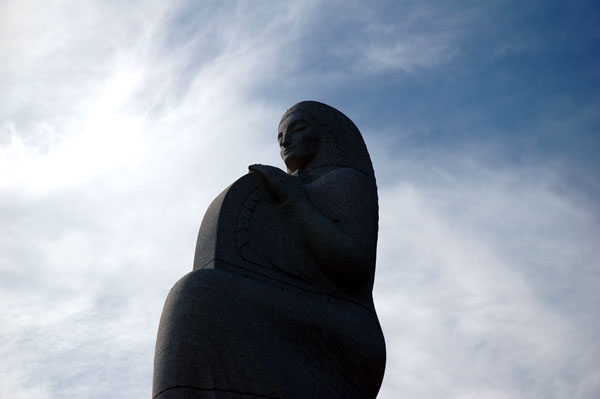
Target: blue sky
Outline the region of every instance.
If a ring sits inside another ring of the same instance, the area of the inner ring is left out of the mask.
[[[153,349],[162,304],[171,285],[191,268],[197,229],[210,201],[255,162],[280,166],[275,131],[281,113],[296,102],[309,99],[325,102],[345,112],[361,129],[373,160],[379,188],[380,224],[375,300],[387,341],[388,361],[380,398],[596,398],[600,393],[599,328],[600,246],[599,206],[600,96],[600,7],[593,1],[388,2],[326,1],[285,2],[117,2],[21,0],[3,2],[0,8],[0,379],[0,398],[129,398],[150,397]]]

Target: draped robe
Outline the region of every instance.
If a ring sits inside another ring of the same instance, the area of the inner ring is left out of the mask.
[[[372,299],[377,233],[377,197],[374,179],[354,169],[329,167],[305,175],[303,185],[311,205],[355,239],[357,247],[364,253],[363,262],[351,270],[336,260],[331,265],[323,263],[293,219],[298,216],[289,211],[287,204],[274,200],[254,173],[243,176],[219,195],[207,210],[199,232],[193,270],[178,281],[168,295],[161,319],[156,347],[153,395],[155,399],[184,398],[375,398],[379,389],[385,365],[385,344]],[[331,247],[332,255],[335,259],[337,248]]]

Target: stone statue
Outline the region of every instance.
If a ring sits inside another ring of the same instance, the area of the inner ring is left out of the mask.
[[[205,214],[198,236],[193,270],[177,282],[168,295],[160,322],[155,355],[153,393],[155,399],[186,398],[375,398],[381,385],[385,366],[385,343],[372,300],[378,225],[377,189],[371,161],[360,132],[349,118],[330,106],[315,101],[305,101],[295,105],[282,116],[277,137],[287,173],[273,166],[251,165],[248,173],[235,182],[215,199]]]

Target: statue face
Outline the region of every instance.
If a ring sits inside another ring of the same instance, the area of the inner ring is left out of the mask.
[[[312,121],[312,119],[307,113],[300,111],[295,111],[290,114],[284,119],[279,124],[278,140],[280,148],[280,154],[290,173],[304,167],[316,156],[319,148],[319,137],[318,130]]]

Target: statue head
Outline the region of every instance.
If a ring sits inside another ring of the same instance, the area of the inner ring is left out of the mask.
[[[352,168],[374,177],[371,161],[361,134],[353,122],[346,116],[334,108],[322,103],[314,101],[303,101],[292,106],[281,118],[278,131],[278,140],[281,152],[281,156],[285,163],[289,174],[300,169],[307,171],[324,166],[335,166]]]
[[[293,172],[299,169],[305,169],[308,164],[313,160],[319,151],[320,140],[320,134],[318,125],[312,116],[308,113],[300,109],[296,111],[288,113],[281,119],[278,130],[278,141],[280,148],[280,155],[286,165],[289,172]]]

